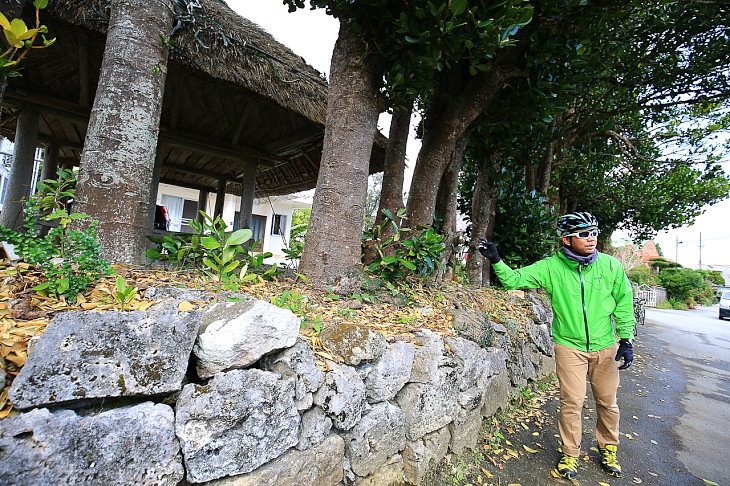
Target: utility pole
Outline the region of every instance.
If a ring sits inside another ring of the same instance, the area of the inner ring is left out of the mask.
[[[680,242],[677,234],[676,238],[675,253],[675,263],[678,263],[678,245],[684,242]]]
[[[702,258],[701,254],[702,248],[702,240],[701,231],[699,234],[699,269],[702,269]]]

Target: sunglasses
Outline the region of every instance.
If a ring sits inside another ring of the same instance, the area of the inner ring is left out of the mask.
[[[579,238],[580,239],[586,239],[590,237],[596,237],[600,234],[600,230],[598,229],[592,229],[594,230],[587,231],[583,231],[566,235],[563,235],[569,237],[574,236]]]

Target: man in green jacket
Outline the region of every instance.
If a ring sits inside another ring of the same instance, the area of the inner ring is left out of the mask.
[[[559,431],[561,436],[563,455],[556,469],[560,475],[571,479],[576,478],[582,433],[581,416],[588,375],[596,403],[597,417],[596,436],[602,460],[601,465],[609,475],[621,477],[621,468],[616,458],[617,447],[619,443],[619,411],[616,398],[619,381],[618,370],[628,368],[633,360],[633,337],[634,322],[632,289],[621,263],[613,257],[596,251],[597,236],[600,232],[596,218],[588,212],[576,212],[560,217],[558,226],[563,246],[557,254],[518,270],[513,270],[501,260],[496,245],[480,238],[479,252],[491,261],[495,273],[505,287],[511,289],[544,288],[550,298],[554,314],[552,332],[555,345],[556,370],[560,385]],[[616,323],[615,331],[611,320],[612,315]],[[615,362],[625,360],[621,366]]]

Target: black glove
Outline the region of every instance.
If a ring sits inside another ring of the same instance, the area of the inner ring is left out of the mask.
[[[485,258],[489,259],[492,264],[498,263],[501,259],[498,252],[497,247],[493,242],[488,242],[483,238],[479,236],[479,246],[478,250]]]
[[[619,348],[616,355],[615,360],[620,361],[623,357],[624,363],[617,369],[621,370],[626,369],[630,366],[633,361],[633,340],[622,338],[619,342]]]

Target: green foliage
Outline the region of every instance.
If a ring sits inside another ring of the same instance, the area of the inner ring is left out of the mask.
[[[680,302],[688,303],[691,299],[696,303],[698,298],[703,301],[706,294],[711,298],[713,293],[710,283],[705,279],[701,273],[695,270],[687,268],[669,268],[662,271],[659,275],[659,282],[661,286],[666,288],[670,299]]]
[[[169,263],[175,270],[181,270],[189,268],[198,269],[205,253],[200,241],[202,234],[202,227],[198,221],[191,221],[190,225],[193,229],[195,233],[188,235],[179,235],[173,234],[162,237],[146,236],[149,240],[158,245],[157,248],[147,249],[146,255],[150,260],[162,262],[165,269],[167,269]]]
[[[658,309],[663,309],[668,310],[673,309],[672,303],[669,301],[667,301],[657,302],[656,307]]]
[[[676,310],[681,310],[685,311],[689,310],[689,306],[686,302],[674,299],[669,299],[668,303],[669,303],[671,309]]]
[[[318,314],[314,313],[314,306],[309,304],[307,296],[297,291],[285,290],[281,295],[272,297],[271,304],[291,311],[301,319],[301,326],[303,327],[308,324],[312,324],[315,332],[319,333],[323,325],[321,318]]]
[[[631,282],[635,283],[638,285],[654,285],[657,283],[655,274],[649,268],[644,265],[640,265],[632,269],[627,272],[627,276]]]
[[[147,256],[150,260],[162,262],[166,267],[169,262],[178,270],[190,268],[211,275],[217,283],[217,290],[225,289],[238,291],[242,285],[258,279],[270,280],[282,272],[275,263],[269,268],[264,268],[264,259],[271,257],[272,253],[268,252],[255,255],[252,249],[256,247],[259,241],[252,241],[253,232],[249,229],[241,229],[229,234],[226,232],[227,226],[219,215],[214,219],[203,211],[199,211],[205,220],[201,223],[191,219],[190,224],[194,232],[190,235],[173,235],[162,237],[146,236],[149,240],[157,244],[157,248],[147,250]]]
[[[402,240],[402,245],[405,249],[405,257],[407,261],[412,263],[414,267],[413,272],[416,276],[423,277],[431,274],[435,271],[436,265],[440,265],[440,260],[446,248],[443,242],[443,236],[436,233],[433,227],[423,232],[417,237],[415,236]]]
[[[703,278],[716,285],[723,286],[725,285],[725,279],[720,271],[712,271],[701,269],[696,270],[703,276]]]
[[[524,179],[524,168],[520,169],[506,156],[502,160],[504,166],[498,174],[493,174],[498,196],[492,240],[498,244],[501,257],[511,266],[515,268],[526,266],[543,258],[555,251],[558,240],[554,224],[556,219],[555,210],[550,207],[547,197],[535,191],[527,191]],[[460,180],[459,210],[462,214],[471,215],[473,198],[476,182],[478,159],[482,156],[481,149],[475,142],[468,148]],[[466,232],[471,233],[471,216]]]
[[[128,305],[133,301],[135,296],[137,292],[136,288],[132,285],[127,286],[125,279],[121,276],[117,276],[116,283],[116,291],[112,293],[112,298],[121,306],[121,310],[125,311]]]
[[[291,227],[288,248],[282,249],[291,268],[296,268],[302,255],[304,245],[304,241],[309,224],[309,219],[311,215],[311,209],[294,209],[292,216],[292,225]]]
[[[390,210],[384,209],[383,213],[385,217],[381,225],[374,227],[372,233],[365,233],[364,239],[372,239],[375,253],[374,261],[368,267],[368,271],[376,275],[390,285],[391,293],[396,291],[392,285],[398,282],[401,278],[410,275],[422,278],[432,274],[437,266],[441,265],[441,257],[445,249],[442,235],[437,234],[433,228],[426,230],[421,229],[420,234],[405,238],[406,233],[412,232],[410,228],[399,227],[395,222],[395,218]],[[394,234],[383,242],[380,238],[387,226],[392,226]],[[400,218],[404,218],[405,209],[400,209],[396,216]]]
[[[250,229],[240,229],[230,234],[226,234],[227,225],[223,221],[219,215],[214,219],[201,210],[204,219],[202,226],[206,232],[200,238],[200,243],[205,250],[205,254],[202,259],[203,264],[209,269],[216,278],[218,283],[217,290],[220,291],[223,286],[237,291],[236,276],[233,272],[242,262],[234,257],[239,254],[248,252],[242,245],[252,239],[253,234]],[[241,278],[246,278],[247,267],[240,275]]]
[[[0,54],[0,76],[7,77],[14,77],[21,76],[20,71],[19,64],[25,55],[32,49],[45,48],[49,47],[55,42],[55,38],[49,40],[44,37],[48,30],[46,26],[40,24],[39,17],[39,10],[46,8],[49,0],[34,0],[33,5],[36,9],[36,27],[29,29],[22,19],[15,19],[9,20],[0,12],[0,26],[3,30],[3,35],[8,46],[6,50]],[[40,33],[43,40],[41,44],[34,43]]]
[[[18,232],[0,226],[0,237],[15,246],[15,252],[28,263],[43,269],[45,281],[33,289],[43,295],[67,296],[69,301],[75,301],[76,295],[101,278],[113,272],[108,262],[101,257],[102,249],[97,236],[96,229],[97,222],[93,221],[83,230],[69,228],[73,221],[89,218],[84,213],[69,213],[66,207],[66,201],[73,198],[76,179],[73,172],[69,170],[58,170],[58,180],[47,180],[39,183],[37,191],[26,204],[23,231]],[[42,237],[40,230],[40,221],[54,222],[58,224]]]
[[[371,53],[383,59],[383,86],[395,104],[431,92],[437,82],[437,75],[459,65],[467,77],[475,76],[490,69],[488,62],[503,48],[516,45],[515,34],[532,20],[533,7],[526,2],[517,1],[501,2],[452,0],[401,2],[384,2],[377,0],[353,2],[349,0],[309,0],[311,8],[324,8],[328,13],[346,23],[361,36]],[[305,7],[307,0],[284,0],[290,11]]]

